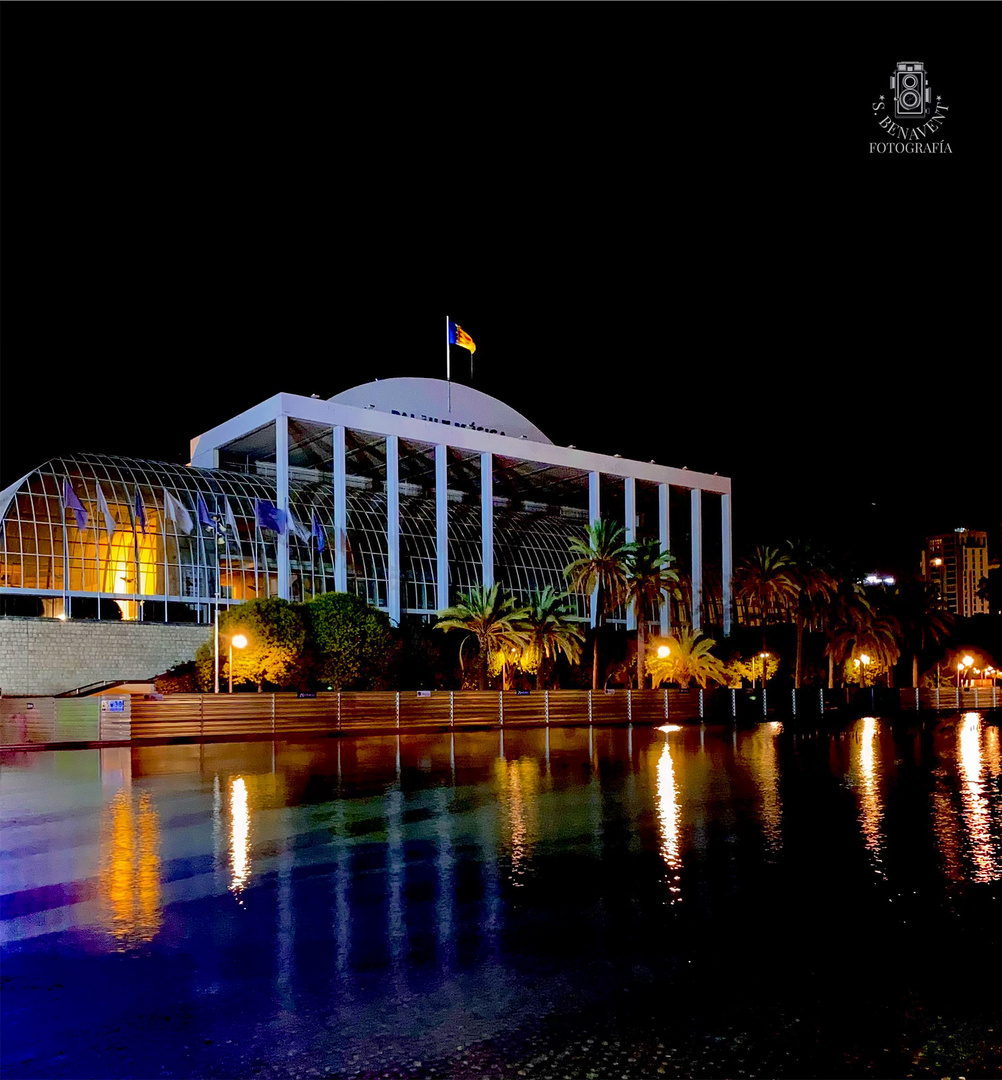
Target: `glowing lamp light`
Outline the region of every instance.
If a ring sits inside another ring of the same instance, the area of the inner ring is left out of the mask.
[[[658,647],[657,652],[658,658],[663,659],[669,656],[670,651],[668,646],[663,645]]]
[[[246,647],[248,643],[248,639],[243,634],[237,634],[232,639],[232,644],[234,648],[242,649]]]

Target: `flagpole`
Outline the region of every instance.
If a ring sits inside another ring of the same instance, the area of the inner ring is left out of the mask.
[[[134,577],[132,582],[133,586],[133,602],[135,606],[135,612],[138,618],[139,612],[138,598],[139,568],[138,544],[137,527],[138,524],[136,512],[138,508],[138,485],[136,488],[136,500],[137,506],[134,506],[133,523],[134,551]]]
[[[163,563],[164,573],[163,584],[164,606],[164,622],[168,623],[169,584],[168,561],[167,555],[166,532],[167,508],[167,494],[165,486],[163,492],[164,497],[163,502],[163,510],[161,514],[161,526],[163,546]]]
[[[64,478],[64,484],[61,501],[62,507],[62,519],[64,546],[63,568],[64,572],[63,586],[64,590],[64,616],[69,619],[71,611],[71,606],[69,594],[69,572],[68,549],[68,533],[66,523],[66,487],[68,483],[68,478]]]
[[[451,415],[451,357],[449,345],[449,318],[447,314],[446,319],[446,363],[447,375],[448,397],[448,411]]]
[[[97,618],[99,622],[101,619],[101,586],[100,563],[100,527],[98,524],[95,529],[95,562],[97,577],[98,609]],[[100,505],[98,505],[98,511],[94,516],[96,523],[99,515],[103,516]],[[99,481],[95,480],[96,491],[99,489]]]

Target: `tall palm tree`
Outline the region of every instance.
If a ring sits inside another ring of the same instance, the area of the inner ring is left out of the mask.
[[[577,663],[581,656],[584,638],[577,624],[571,621],[567,594],[558,594],[552,585],[547,585],[541,593],[532,593],[522,621],[527,639],[525,650],[529,667],[535,667],[537,678],[537,689],[545,689],[551,670],[559,654],[563,654],[571,664]]]
[[[659,648],[658,653],[665,651],[665,656],[655,654],[646,665],[655,688],[665,682],[677,682],[684,690],[693,679],[703,688],[710,681],[725,683],[727,676],[726,665],[711,652],[716,641],[702,636],[701,631],[694,631],[689,627],[682,627],[666,639],[655,639],[664,649]]]
[[[767,652],[766,628],[770,615],[777,616],[780,611],[796,599],[796,588],[792,575],[793,566],[789,555],[777,548],[758,546],[753,554],[743,558],[734,575],[735,596],[746,604],[746,611],[757,609],[762,625],[762,650]]]
[[[459,630],[467,634],[460,646],[460,665],[463,666],[463,649],[469,638],[475,638],[479,646],[479,688],[483,690],[488,688],[488,663],[493,654],[515,648],[520,651],[528,640],[522,623],[525,613],[524,608],[517,607],[513,598],[503,596],[497,584],[489,588],[473,587],[468,594],[461,594],[455,606],[439,611],[435,627],[444,631]]]
[[[945,607],[938,587],[929,582],[909,582],[900,584],[895,595],[894,610],[902,630],[902,642],[912,654],[912,687],[918,687],[919,655],[930,645],[939,645],[949,637],[955,623],[955,616]]]
[[[626,602],[632,605],[637,627],[637,648],[636,667],[638,688],[643,689],[645,678],[645,641],[647,616],[649,611],[658,607],[667,596],[681,597],[678,573],[669,567],[675,558],[667,551],[663,551],[657,539],[646,539],[629,545],[626,556],[627,567]]]
[[[593,690],[599,688],[599,635],[608,611],[615,609],[625,599],[627,584],[627,554],[630,547],[623,542],[624,528],[600,520],[586,527],[586,536],[572,539],[568,548],[573,560],[563,569],[571,589],[595,597],[595,628],[593,646]]]
[[[826,552],[806,541],[789,542],[787,553],[791,564],[789,574],[796,591],[795,615],[796,633],[795,689],[801,687],[803,644],[805,628],[816,624],[823,614],[838,588],[829,557]]]
[[[829,642],[825,649],[830,661],[830,685],[833,665],[849,665],[867,656],[875,671],[889,671],[900,656],[899,639],[901,630],[894,616],[878,611],[862,593],[853,591],[846,594],[835,612],[835,616],[829,630]]]

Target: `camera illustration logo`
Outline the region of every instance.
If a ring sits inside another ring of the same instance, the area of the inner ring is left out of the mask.
[[[928,112],[931,99],[931,89],[928,84],[923,62],[919,61],[904,61],[896,63],[896,69],[890,79],[890,88],[894,93],[894,116],[899,119],[913,119],[924,120]]]
[[[884,141],[870,141],[870,154],[908,153],[913,154],[953,154],[951,144],[940,137],[936,137],[949,116],[950,107],[943,103],[941,94],[933,95],[923,61],[898,61],[890,78],[890,96],[883,93],[871,105],[873,117],[882,133]]]

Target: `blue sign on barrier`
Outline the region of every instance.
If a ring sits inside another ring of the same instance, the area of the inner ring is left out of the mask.
[[[297,698],[302,699],[309,699],[316,698],[316,692],[297,692]]]
[[[111,700],[107,702],[109,712],[124,712],[124,699],[117,699],[115,700]]]

